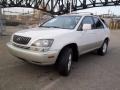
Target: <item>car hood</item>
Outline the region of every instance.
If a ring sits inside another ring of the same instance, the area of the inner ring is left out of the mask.
[[[20,31],[16,32],[15,35],[17,35],[21,36],[34,38],[45,39],[53,38],[57,36],[65,34],[74,30],[63,29],[53,28],[42,28],[36,27],[38,28],[34,28]]]

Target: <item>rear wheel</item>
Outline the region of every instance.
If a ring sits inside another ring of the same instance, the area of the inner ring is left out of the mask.
[[[58,58],[58,65],[57,63],[58,67],[59,73],[64,76],[68,76],[71,70],[71,68],[73,57],[73,53],[72,48],[68,47],[67,47],[63,49],[60,54]]]
[[[108,46],[108,40],[105,40],[102,46],[100,46],[102,47],[97,50],[98,55],[104,56],[107,52]]]

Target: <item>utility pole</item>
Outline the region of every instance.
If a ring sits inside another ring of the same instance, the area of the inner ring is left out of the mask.
[[[0,6],[0,36],[2,36],[4,31],[5,31],[5,18],[3,16],[4,10],[2,14],[2,9],[3,9],[1,5]]]
[[[70,14],[72,11],[72,0],[69,0],[70,4]]]

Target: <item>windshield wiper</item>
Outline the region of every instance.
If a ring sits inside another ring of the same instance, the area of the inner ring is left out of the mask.
[[[60,28],[62,27],[52,26],[38,26],[40,27],[51,28]]]
[[[38,26],[40,27],[51,28],[48,26]]]
[[[50,26],[50,28],[60,28],[62,27],[54,26]]]

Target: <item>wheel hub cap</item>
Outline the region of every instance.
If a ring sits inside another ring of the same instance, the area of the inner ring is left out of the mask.
[[[107,49],[107,45],[108,44],[104,43],[103,48],[103,52],[105,53]]]
[[[70,53],[69,57],[68,66],[68,72],[70,70],[72,61],[72,55]]]

